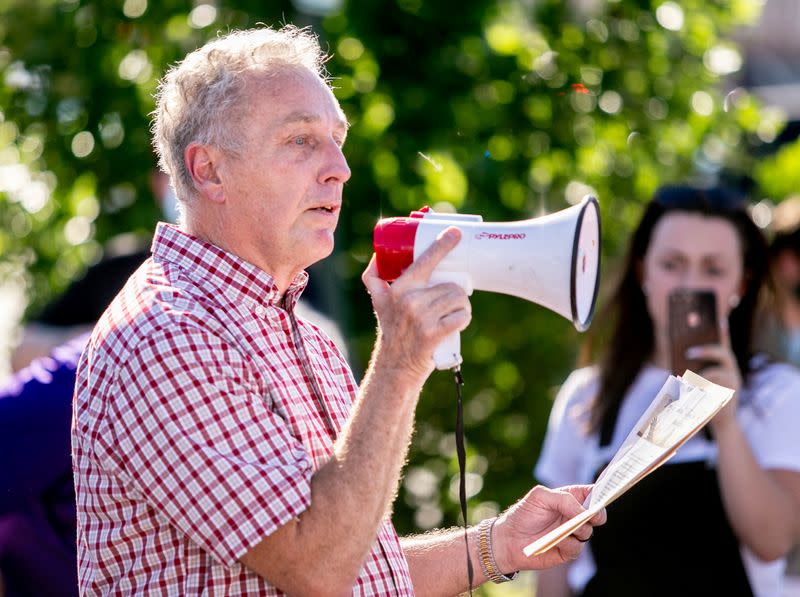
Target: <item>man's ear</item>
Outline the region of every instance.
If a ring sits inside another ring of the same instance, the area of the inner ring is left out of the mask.
[[[194,182],[195,187],[200,195],[216,203],[223,203],[225,199],[224,189],[218,171],[221,155],[215,148],[197,143],[191,143],[186,149],[184,154],[185,164]]]

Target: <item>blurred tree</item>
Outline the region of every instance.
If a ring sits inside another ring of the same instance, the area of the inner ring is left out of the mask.
[[[694,175],[715,176],[725,169],[740,173],[752,167],[749,148],[766,129],[778,130],[781,118],[765,111],[742,89],[725,94],[719,83],[742,62],[726,35],[735,27],[757,18],[759,0],[572,0],[463,0],[456,5],[415,0],[351,0],[340,12],[314,21],[334,56],[329,64],[338,96],[353,124],[346,149],[354,174],[345,191],[346,205],[331,266],[349,310],[337,314],[351,337],[356,368],[363,366],[375,336],[370,304],[358,278],[371,253],[372,226],[381,215],[402,215],[424,204],[483,215],[486,220],[518,220],[561,209],[591,191],[601,199],[605,256],[616,256],[643,201],[660,183]],[[165,67],[221,30],[286,21],[305,24],[288,1],[199,1],[191,7],[180,1],[5,0],[0,5],[0,266],[24,265],[33,310],[100,256],[103,243],[121,231],[150,236],[158,212],[149,197],[149,177],[154,161],[147,136],[152,94]],[[528,488],[554,391],[572,365],[578,337],[567,321],[518,299],[478,293],[473,299],[473,322],[463,337],[469,480],[473,518],[478,519],[515,500]],[[417,430],[395,517],[400,532],[457,522],[457,470],[453,438],[455,394],[450,376],[438,372],[429,382],[419,405]]]
[[[456,6],[412,0],[379,3],[351,0],[345,13],[324,21],[339,45],[331,69],[338,76],[339,94],[354,124],[347,144],[354,175],[346,190],[353,217],[343,220],[340,232],[350,252],[338,256],[344,278],[354,280],[371,253],[371,227],[380,215],[403,215],[423,204],[482,215],[487,220],[518,220],[561,209],[590,192],[598,195],[603,213],[603,240],[606,258],[618,255],[643,202],[661,182],[749,171],[752,166],[750,147],[760,143],[766,129],[777,131],[783,123],[780,114],[759,109],[756,101],[740,88],[727,94],[720,83],[741,65],[741,56],[725,35],[758,17],[759,2],[644,1],[464,0]],[[555,390],[570,369],[579,337],[564,319],[517,299],[478,293],[473,298],[473,322],[463,336],[468,453],[474,520],[512,502],[527,489]],[[428,383],[418,409],[418,428],[402,495],[396,507],[398,528],[410,523],[423,528],[457,521],[457,467],[454,455],[454,393],[451,376],[437,372]],[[368,313],[368,302],[356,284],[346,284],[357,312]],[[360,333],[364,355],[372,336]],[[614,277],[606,265],[603,278]]]
[[[765,196],[775,201],[780,201],[790,196],[800,193],[800,148],[800,138],[781,147],[773,154],[761,160],[754,169],[754,178],[758,189]]]
[[[127,231],[148,239],[159,214],[149,183],[156,161],[149,142],[149,114],[154,107],[153,92],[166,67],[221,30],[251,26],[255,20],[277,21],[292,10],[290,1],[272,2],[267,12],[260,1],[240,1],[233,8],[199,3],[193,8],[183,1],[150,2],[142,0],[107,2],[73,0],[38,0],[33,2],[12,0],[0,4],[0,67],[3,73],[0,97],[0,261],[22,263],[27,270],[28,295],[34,310],[102,255],[102,244],[115,235]]]

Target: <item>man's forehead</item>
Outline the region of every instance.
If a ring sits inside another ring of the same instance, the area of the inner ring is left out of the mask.
[[[324,80],[312,72],[301,69],[289,69],[266,77],[255,77],[253,90],[257,99],[257,103],[261,103],[263,108],[273,114],[274,124],[279,127],[299,123],[313,123],[330,119],[336,128],[349,129],[349,123],[330,87]]]

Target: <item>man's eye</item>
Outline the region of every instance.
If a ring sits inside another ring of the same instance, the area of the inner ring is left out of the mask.
[[[306,143],[306,138],[303,136],[299,136],[294,138],[294,144],[300,146],[305,145]]]

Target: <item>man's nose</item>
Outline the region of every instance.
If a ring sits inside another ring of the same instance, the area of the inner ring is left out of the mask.
[[[325,157],[325,162],[320,172],[320,183],[327,183],[333,182],[343,184],[351,177],[351,171],[348,164],[341,147],[334,139],[328,140]]]

